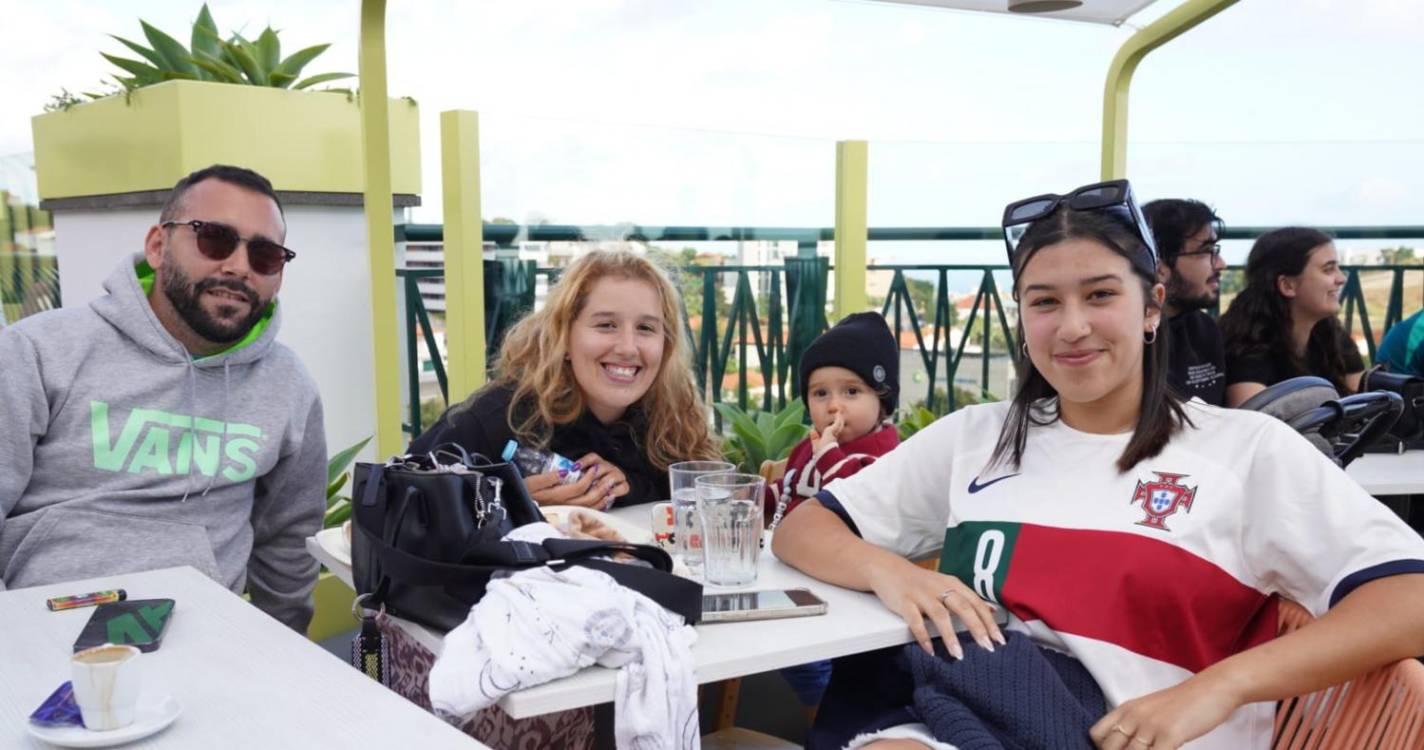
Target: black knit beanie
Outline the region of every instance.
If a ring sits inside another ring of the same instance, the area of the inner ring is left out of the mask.
[[[848,316],[814,340],[802,355],[799,367],[800,394],[805,398],[810,375],[816,369],[829,366],[842,367],[855,373],[878,393],[881,404],[887,415],[893,415],[898,405],[899,387],[899,348],[884,318],[875,312],[862,312]]]

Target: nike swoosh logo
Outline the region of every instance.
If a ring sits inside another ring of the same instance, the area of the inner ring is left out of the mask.
[[[969,493],[974,494],[994,484],[1020,475],[1019,473],[996,478],[980,485],[977,476],[972,480],[968,488]]]

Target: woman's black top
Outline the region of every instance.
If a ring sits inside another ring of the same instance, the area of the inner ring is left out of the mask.
[[[1269,386],[1284,380],[1296,377],[1320,374],[1308,371],[1297,364],[1293,358],[1264,353],[1256,353],[1234,356],[1228,353],[1226,364],[1228,385],[1245,382],[1254,382]],[[1364,362],[1353,342],[1347,342],[1342,351],[1346,374],[1361,372],[1365,369]]]
[[[646,434],[646,421],[639,407],[633,407],[617,422],[605,425],[586,410],[577,420],[554,429],[549,449],[575,461],[590,453],[595,453],[623,470],[631,489],[627,494],[615,499],[615,507],[666,500],[669,492],[668,475],[653,466],[635,436]],[[508,440],[518,440],[509,424],[508,411],[513,394],[511,386],[489,387],[478,394],[474,403],[452,415],[449,410],[410,444],[410,453],[425,453],[444,443],[457,443],[471,453],[479,453],[493,461],[499,462]]]

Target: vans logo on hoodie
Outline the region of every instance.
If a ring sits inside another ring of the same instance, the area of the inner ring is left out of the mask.
[[[220,471],[223,477],[236,484],[250,480],[257,474],[256,456],[261,446],[262,432],[257,426],[175,414],[158,410],[137,408],[130,411],[116,439],[111,430],[109,403],[100,401],[90,401],[94,467],[101,470],[139,474],[150,470],[162,476],[185,475],[194,470],[210,478]]]

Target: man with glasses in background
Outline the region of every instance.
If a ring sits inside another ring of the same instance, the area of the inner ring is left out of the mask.
[[[105,283],[106,294],[86,306],[41,312],[0,331],[0,542],[0,590],[189,564],[236,592],[248,592],[254,604],[294,629],[303,631],[310,620],[318,564],[304,551],[304,538],[318,531],[325,508],[326,453],[321,402],[314,382],[292,351],[276,341],[281,315],[276,297],[293,252],[284,247],[286,224],[278,198],[267,178],[245,168],[215,164],[179,180],[145,238],[143,252],[125,257]]]
[[[1170,329],[1169,382],[1185,398],[1197,397],[1212,405],[1223,406],[1225,401],[1225,374],[1223,338],[1216,323],[1205,311],[1219,300],[1221,271],[1227,266],[1221,256],[1219,242],[1223,228],[1222,221],[1208,205],[1196,200],[1162,199],[1146,203],[1142,209],[1152,230],[1159,257],[1157,276],[1166,288],[1165,312]]]

